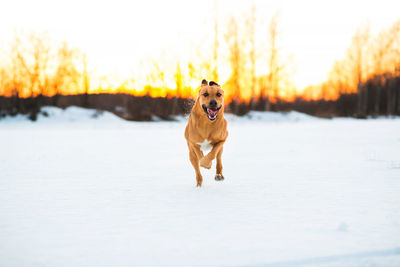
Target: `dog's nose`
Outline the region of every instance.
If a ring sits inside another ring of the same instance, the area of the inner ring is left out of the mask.
[[[210,108],[216,108],[217,106],[217,101],[215,100],[211,100],[209,103]]]

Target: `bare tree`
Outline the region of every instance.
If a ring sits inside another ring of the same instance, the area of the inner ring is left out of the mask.
[[[86,54],[83,54],[82,59],[83,67],[83,71],[82,75],[83,81],[84,99],[84,105],[85,107],[89,107],[89,98],[90,82],[90,78],[87,67],[87,58]]]
[[[3,115],[3,110],[5,110],[5,108],[3,102],[4,99],[3,98],[6,94],[9,79],[8,74],[5,69],[4,67],[0,67],[0,120]]]
[[[349,89],[349,76],[348,74],[349,72],[346,67],[344,60],[339,60],[334,62],[334,64],[331,71],[329,73],[328,78],[328,82],[331,86],[339,95],[344,94],[348,94],[352,92]]]
[[[256,86],[257,82],[256,73],[256,41],[255,37],[256,19],[256,6],[254,2],[253,0],[253,2],[250,14],[247,20],[247,27],[249,39],[250,47],[249,55],[251,68],[250,66],[251,85],[250,86],[251,90],[250,109],[254,109],[256,93]]]
[[[280,73],[284,66],[280,61],[279,54],[280,50],[278,45],[279,31],[279,12],[276,12],[272,17],[269,24],[268,34],[269,38],[269,48],[268,46],[269,54],[269,70],[266,81],[266,85],[261,91],[261,97],[264,101],[264,110],[270,110],[270,106],[271,96],[276,100],[279,94],[279,89]]]
[[[366,24],[358,29],[352,38],[352,42],[350,47],[348,51],[348,55],[349,61],[351,65],[351,72],[353,76],[354,86],[357,91],[357,110],[358,116],[365,116],[367,111],[367,103],[368,95],[367,88],[363,87],[363,82],[366,77],[368,69],[367,68],[367,51],[366,51],[370,36],[369,24]]]
[[[214,35],[213,54],[213,63],[212,80],[219,82],[218,81],[219,77],[218,68],[218,59],[219,39],[219,33],[218,28],[219,30],[218,9],[218,0],[214,0]]]
[[[243,58],[242,54],[243,52],[239,34],[239,28],[237,20],[232,16],[230,18],[227,31],[225,35],[225,38],[228,45],[229,61],[231,69],[231,74],[228,82],[227,83],[232,90],[232,101],[233,105],[232,110],[233,114],[238,112],[238,104],[240,100],[241,94],[241,78],[243,66]]]
[[[41,97],[48,92],[49,86],[49,76],[47,72],[50,58],[50,49],[49,40],[46,35],[42,35],[30,34],[29,38],[31,53],[33,59],[32,64],[30,68],[30,72],[31,84],[31,88],[32,97],[36,94]]]
[[[29,88],[28,82],[30,74],[30,69],[28,65],[27,61],[22,50],[22,46],[23,46],[21,38],[16,35],[11,45],[10,53],[11,61],[11,66],[12,72],[10,86],[11,94],[18,98],[20,94],[21,96],[28,96],[32,94],[31,92],[25,92]]]
[[[387,59],[385,62],[389,69],[386,71],[390,73],[390,78],[387,82],[387,97],[386,95],[387,103],[387,107],[386,114],[391,115],[395,113],[396,106],[394,79],[400,66],[400,20],[396,22],[392,26],[388,31],[386,40],[387,40],[386,44],[387,50]]]
[[[270,91],[272,92],[275,99],[279,98],[278,97],[279,89],[278,85],[279,83],[279,73],[282,67],[282,66],[279,65],[279,60],[278,56],[279,50],[277,43],[277,41],[279,33],[278,29],[279,19],[279,14],[277,11],[272,18],[270,22],[269,28],[270,46],[270,56],[269,67],[270,71],[269,76]]]
[[[184,78],[181,67],[179,61],[176,66],[176,71],[174,75],[175,82],[176,86],[175,97],[173,97],[171,105],[171,114],[174,115],[178,112],[178,98],[182,97],[183,91],[184,82]]]
[[[183,86],[184,81],[183,80],[183,76],[182,72],[179,61],[176,66],[176,71],[174,76],[175,80],[176,88],[176,92],[175,96],[177,97],[181,97],[182,96]]]
[[[56,106],[60,95],[64,93],[71,93],[71,91],[75,91],[79,85],[80,72],[77,70],[75,62],[78,56],[77,50],[70,48],[68,44],[64,41],[60,46],[57,51],[57,65],[55,73],[53,79],[53,85],[54,103]],[[85,67],[84,65],[83,74],[85,77]]]

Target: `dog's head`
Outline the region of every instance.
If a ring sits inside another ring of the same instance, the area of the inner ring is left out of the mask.
[[[199,104],[204,111],[210,121],[216,121],[218,114],[223,112],[224,100],[224,92],[221,88],[216,82],[212,81],[208,82],[203,79],[197,100]]]

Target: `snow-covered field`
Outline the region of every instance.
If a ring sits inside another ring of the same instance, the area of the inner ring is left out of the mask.
[[[204,180],[202,188],[196,188],[194,172],[190,164],[184,136],[185,119],[175,122],[126,122],[107,112],[95,119],[90,116],[95,112],[71,107],[65,112],[52,108],[47,108],[51,116],[32,123],[22,117],[0,120],[0,266],[400,266],[400,119],[384,119],[368,120],[340,119],[328,120],[312,118],[303,114],[253,113],[243,119],[228,115],[230,136],[225,146],[223,158],[225,182],[214,182],[214,168],[210,171],[202,169]]]

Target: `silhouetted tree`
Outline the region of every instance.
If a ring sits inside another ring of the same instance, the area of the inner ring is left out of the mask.
[[[234,17],[230,17],[227,31],[225,35],[225,38],[228,46],[229,60],[231,70],[231,74],[228,83],[229,88],[232,88],[232,94],[231,110],[234,114],[238,113],[239,105],[241,94],[241,82],[244,64],[242,44],[240,39],[239,32],[239,26],[237,21]]]

